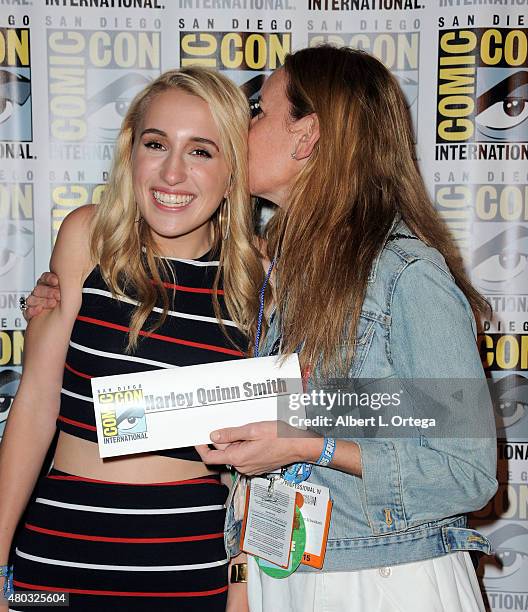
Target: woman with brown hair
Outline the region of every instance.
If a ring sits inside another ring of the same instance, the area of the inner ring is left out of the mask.
[[[293,482],[309,475],[308,484],[327,487],[334,502],[324,566],[319,574],[302,565],[289,578],[277,579],[264,574],[250,557],[249,592],[251,610],[315,611],[329,608],[344,611],[477,612],[484,608],[468,550],[490,552],[489,541],[466,525],[466,514],[484,506],[496,491],[494,422],[476,342],[475,318],[487,305],[467,280],[459,254],[443,222],[432,206],[416,164],[412,130],[403,95],[394,78],[378,60],[361,51],[323,46],[294,52],[263,86],[260,111],[252,121],[249,139],[250,189],[280,206],[268,229],[268,253],[275,270],[274,287],[276,310],[259,354],[298,352],[309,390],[323,390],[333,377],[344,377],[357,386],[367,383],[375,390],[393,382],[393,388],[405,389],[405,416],[417,423],[420,417],[451,417],[450,426],[440,431],[414,426],[397,435],[363,433],[361,428],[349,428],[339,440],[320,427],[316,437],[278,437],[276,423],[260,423],[213,432],[211,438],[219,449],[199,449],[206,464],[229,463],[245,475],[265,474],[290,465],[283,477]],[[484,394],[458,403],[450,395],[461,385],[483,388]],[[313,405],[306,408],[309,417],[322,414]]]

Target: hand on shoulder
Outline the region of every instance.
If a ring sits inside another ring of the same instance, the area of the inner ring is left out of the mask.
[[[53,309],[60,303],[62,288],[59,281],[59,272],[62,278],[70,271],[74,277],[82,283],[90,270],[94,265],[90,258],[89,239],[91,231],[91,225],[96,209],[95,205],[86,205],[73,210],[62,222],[56,244],[51,259],[51,272],[44,272],[39,278],[36,285],[26,300],[27,309],[23,311],[23,316],[27,322],[44,311]]]

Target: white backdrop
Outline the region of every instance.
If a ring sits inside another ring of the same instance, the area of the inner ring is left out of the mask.
[[[256,94],[263,74],[281,65],[287,52],[323,41],[363,48],[377,55],[397,76],[406,94],[415,124],[417,152],[431,197],[455,235],[477,288],[490,299],[496,315],[486,323],[481,342],[483,359],[492,377],[498,425],[501,489],[493,501],[473,519],[493,541],[498,559],[486,561],[483,580],[492,611],[528,610],[528,377],[528,61],[528,0],[32,0],[0,0],[0,436],[20,376],[24,325],[18,309],[18,298],[30,291],[37,276],[47,268],[52,244],[64,215],[81,204],[98,201],[103,190],[119,124],[133,95],[162,70],[194,63],[217,67]]]

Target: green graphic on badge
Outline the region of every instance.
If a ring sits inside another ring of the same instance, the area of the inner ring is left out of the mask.
[[[280,579],[288,576],[296,571],[302,559],[305,548],[306,540],[306,530],[304,520],[300,509],[296,506],[295,511],[294,527],[292,535],[292,543],[288,568],[282,568],[270,562],[255,556],[255,558],[259,567],[263,572],[271,577]]]

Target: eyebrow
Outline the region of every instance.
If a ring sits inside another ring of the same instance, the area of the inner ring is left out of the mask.
[[[202,137],[196,136],[192,136],[189,140],[197,143],[210,145],[214,147],[219,153],[220,151],[218,145],[212,140]],[[140,135],[141,137],[147,134],[156,134],[163,137],[167,138],[167,133],[162,130],[155,128],[148,128],[143,130]]]

